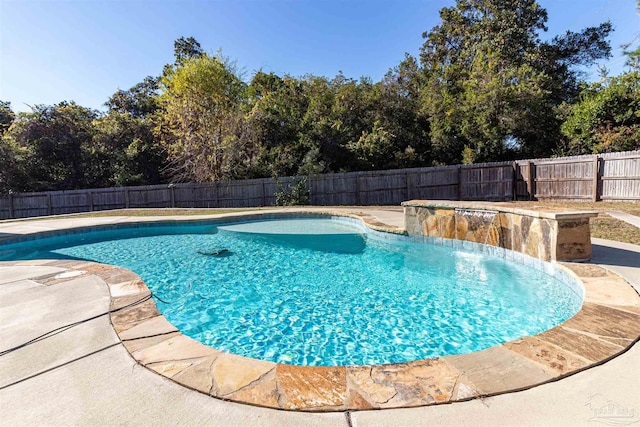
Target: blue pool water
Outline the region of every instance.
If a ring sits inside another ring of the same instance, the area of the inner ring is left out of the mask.
[[[139,274],[157,297],[157,305],[166,318],[185,334],[217,349],[249,357],[283,363],[306,365],[339,365],[397,363],[419,359],[477,351],[524,336],[547,330],[575,314],[581,306],[581,297],[566,285],[538,270],[502,259],[448,247],[374,238],[352,223],[327,219],[309,218],[221,225],[205,224],[159,226],[120,229],[47,238],[0,247],[0,259],[78,258],[122,266]]]

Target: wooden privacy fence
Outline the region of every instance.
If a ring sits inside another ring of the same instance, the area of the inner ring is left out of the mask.
[[[551,159],[524,160],[515,162],[514,169],[516,185],[516,191],[514,195],[516,200],[527,200],[608,201],[640,201],[640,151],[599,154]]]
[[[397,205],[404,200],[417,199],[506,201],[515,200],[640,200],[640,151],[548,159],[523,160],[508,162],[364,172],[337,173],[310,176],[307,180],[311,205]],[[279,191],[278,182],[272,178],[245,180],[111,188],[12,194],[0,196],[0,219],[29,217],[124,208],[158,208],[169,207],[192,208],[232,208],[270,206],[275,205],[275,193]],[[279,183],[285,187],[296,178],[288,177],[279,179]]]

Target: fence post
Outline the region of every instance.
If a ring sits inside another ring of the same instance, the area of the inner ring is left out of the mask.
[[[355,205],[360,206],[361,204],[361,193],[360,174],[358,173],[355,178],[356,178],[356,193],[355,195],[356,201]]]
[[[597,202],[599,200],[599,196],[598,185],[600,178],[600,158],[596,155],[594,155],[593,170],[593,194],[592,198],[593,202]]]
[[[408,171],[405,173],[406,187],[407,194],[406,196],[406,200],[410,200],[411,199],[410,192],[411,188],[410,183],[410,175]]]
[[[170,202],[171,208],[175,208],[175,185],[173,184],[169,184],[170,194]]]
[[[308,177],[306,181],[307,185],[308,195],[309,200],[309,204],[313,205],[312,200],[312,199],[314,196],[312,190],[313,187],[312,182],[313,182],[312,177],[311,175],[308,175]]]
[[[129,209],[130,205],[129,190],[127,189],[124,190],[125,200],[125,208],[128,209]]]
[[[518,174],[518,165],[516,161],[515,160],[512,164],[512,201],[517,201],[518,193],[517,195]]]
[[[9,211],[9,218],[15,218],[14,202],[14,198],[13,193],[9,193],[8,197]]]
[[[534,199],[534,179],[535,181],[534,172],[534,164],[531,160],[528,163],[528,173],[527,186],[528,200],[530,201]]]
[[[91,212],[94,211],[93,196],[93,192],[91,191],[88,192],[89,209]]]
[[[50,217],[53,213],[52,204],[52,198],[51,193],[47,193],[47,200],[48,214]]]
[[[457,192],[457,198],[458,200],[462,200],[462,165],[458,165],[457,168],[457,185],[458,183]]]

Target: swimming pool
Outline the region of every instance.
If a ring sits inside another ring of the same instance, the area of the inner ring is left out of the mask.
[[[569,318],[580,309],[582,298],[579,292],[539,270],[499,258],[444,246],[427,245],[401,238],[387,239],[350,221],[336,218],[306,217],[236,223],[163,224],[71,234],[0,246],[0,259],[79,258],[122,266],[139,274],[157,297],[157,303],[164,316],[186,335],[218,349],[249,357],[277,362],[304,365],[352,365],[394,363],[476,351],[549,329]]]

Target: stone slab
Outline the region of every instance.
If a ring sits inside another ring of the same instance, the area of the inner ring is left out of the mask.
[[[227,353],[223,353],[214,362],[211,369],[212,376],[215,382],[215,386],[214,395],[224,397],[240,390],[259,380],[270,371],[275,371],[276,367],[276,363],[247,358]]]
[[[220,352],[212,348],[203,345],[194,340],[183,335],[180,335],[163,341],[150,347],[143,348],[133,353],[134,358],[144,365],[167,361],[177,361],[185,359],[191,359],[196,358],[217,356]]]
[[[567,329],[561,326],[537,335],[537,338],[563,348],[567,351],[593,362],[608,358],[622,351],[623,347],[613,343],[604,341],[598,339],[579,332]]]
[[[277,385],[277,378],[275,369],[268,372],[258,379],[241,389],[233,393],[226,396],[229,400],[239,401],[252,402],[256,405],[273,408],[279,407],[280,392]]]
[[[140,279],[138,278],[133,280],[122,282],[110,285],[110,290],[112,297],[118,297],[130,295],[138,295],[144,293],[147,289],[145,283]]]
[[[342,406],[346,397],[346,371],[344,367],[301,366],[278,364],[276,370],[277,379],[279,387],[282,391],[284,401],[280,404],[284,409],[306,408],[325,408],[325,410]]]
[[[456,209],[501,210],[499,211],[537,218],[555,219],[556,220],[590,217],[596,217],[599,212],[586,210],[582,211],[572,211],[565,209],[552,208],[526,209],[515,207],[512,203],[498,202],[485,202],[429,200],[411,200],[400,203],[404,207],[422,207],[431,208]]]
[[[149,299],[137,305],[120,310],[111,314],[111,319],[115,329],[119,332],[130,328],[136,325],[140,322],[160,315],[155,303],[153,300]],[[133,299],[141,299],[137,295]]]
[[[628,283],[618,276],[613,277],[607,276],[608,277],[588,278],[582,279],[586,292],[585,301],[601,305],[616,306],[625,307],[627,310],[633,307],[640,310],[640,300],[637,293]]]
[[[541,340],[535,337],[524,337],[524,338],[504,344],[503,347],[527,358],[535,362],[548,367],[556,371],[560,374],[564,374],[581,369],[591,364],[591,361],[581,357],[562,348]]]
[[[131,353],[157,344],[165,340],[181,335],[181,333],[176,331],[159,335],[154,335],[141,338],[134,339],[128,340],[123,340],[122,342],[126,349]]]
[[[157,316],[138,323],[134,326],[126,330],[118,333],[122,340],[133,340],[160,335],[164,335],[178,331],[176,327],[166,320],[165,316]]]
[[[386,401],[376,401],[381,408],[407,407],[449,402],[460,372],[449,365],[438,359],[425,360],[399,364],[373,366],[370,375],[371,381],[376,384],[394,387],[395,393]],[[371,382],[357,384],[366,392],[371,389]]]
[[[593,303],[585,302],[581,310],[573,317],[564,323],[563,328],[587,333],[600,339],[605,341],[609,338],[620,338],[628,340],[636,340],[640,335],[640,315]]]
[[[472,382],[478,392],[492,394],[511,390],[515,390],[544,382],[558,375],[555,371],[541,364],[536,363],[501,346],[497,346],[479,352],[457,356],[448,356],[441,359],[454,367]]]

